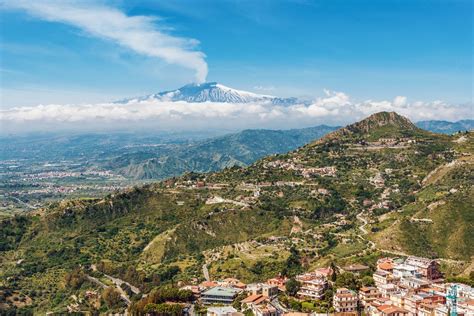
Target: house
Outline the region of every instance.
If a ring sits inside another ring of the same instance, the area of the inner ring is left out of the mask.
[[[392,305],[384,305],[377,307],[376,312],[369,315],[380,316],[408,316],[409,312],[406,310],[402,308]]]
[[[430,284],[432,284],[428,281],[423,279],[411,277],[406,277],[408,278],[402,278],[400,281],[400,286],[409,289],[417,289],[429,287]]]
[[[358,294],[359,296],[359,300],[362,306],[367,306],[376,299],[382,296],[379,290],[375,287],[363,287],[359,290]]]
[[[396,293],[400,291],[400,288],[395,284],[387,284],[377,287],[383,297],[385,297],[389,298],[391,294]]]
[[[241,289],[245,289],[246,288],[246,284],[235,278],[227,278],[221,281],[218,281],[218,285],[221,286],[228,287],[232,287]]]
[[[247,285],[246,290],[246,291],[250,292],[255,295],[260,294],[261,294],[267,297],[274,297],[277,295],[279,290],[278,287],[279,286],[262,283],[254,283],[256,284],[251,284]]]
[[[261,294],[252,294],[250,295],[241,301],[243,308],[250,308],[251,303],[252,304],[256,304],[256,305],[260,304],[264,302],[268,302],[269,300],[269,298],[268,297]]]
[[[467,315],[474,315],[474,299],[470,299],[468,300],[464,300],[460,302],[458,302],[458,307],[463,308],[461,309],[465,310]]]
[[[414,266],[406,264],[396,264],[393,268],[393,276],[400,279],[403,278],[413,277],[417,277],[421,274],[418,273],[418,268]]]
[[[316,275],[321,276],[327,279],[329,279],[332,275],[334,272],[332,268],[330,267],[326,267],[328,268],[318,268],[312,272]]]
[[[242,314],[237,312],[237,310],[231,306],[224,306],[220,307],[209,307],[207,310],[207,316],[225,316],[244,315]]]
[[[288,279],[285,277],[277,276],[279,277],[272,278],[267,280],[267,284],[271,285],[276,286],[280,289],[279,290],[285,291],[286,290],[285,285]]]
[[[300,289],[297,293],[297,296],[301,298],[317,299],[321,299],[327,286],[327,279],[319,275],[311,273],[299,275],[295,279],[301,283]]]
[[[335,294],[333,298],[333,306],[336,312],[353,312],[357,310],[358,302],[358,298],[356,293],[346,288],[341,288],[337,289]]]
[[[265,303],[263,304],[251,304],[250,308],[255,316],[278,316],[279,314],[278,310],[271,304],[269,303]]]
[[[442,278],[442,274],[440,271],[440,265],[436,260],[418,257],[410,256],[405,261],[405,265],[411,266],[416,268],[417,272],[425,278],[429,280],[434,280]]]
[[[380,287],[380,286],[388,284],[392,284],[398,282],[399,278],[396,277],[391,273],[384,270],[378,270],[373,273],[373,277],[376,287]]]
[[[380,270],[382,270],[391,273],[393,272],[394,263],[392,258],[382,258],[377,261],[377,269]]]
[[[207,290],[201,293],[201,300],[203,304],[230,304],[234,301],[235,297],[239,294],[241,290],[233,288],[218,286]]]

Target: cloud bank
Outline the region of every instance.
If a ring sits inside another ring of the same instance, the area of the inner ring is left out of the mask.
[[[155,23],[158,18],[146,16],[128,16],[118,9],[104,5],[85,1],[23,0],[13,0],[9,1],[0,1],[1,8],[21,10],[31,15],[47,21],[58,22],[68,24],[78,28],[92,36],[112,41],[135,52],[146,56],[159,58],[170,64],[175,64],[195,71],[195,78],[197,82],[204,82],[208,72],[208,67],[203,53],[194,49],[199,44],[197,40],[178,37],[169,35],[158,29]]]
[[[278,106],[267,103],[212,103],[162,102],[154,100],[134,101],[125,104],[109,103],[78,105],[64,105],[54,104],[12,108],[0,111],[0,123],[4,132],[35,130],[48,131],[59,127],[73,130],[86,128],[93,129],[150,127],[165,130],[186,130],[219,128],[224,129],[263,128],[297,128],[321,124],[334,125],[344,125],[361,119],[373,113],[383,111],[394,111],[409,118],[413,121],[426,120],[445,120],[454,121],[473,117],[473,105],[452,105],[441,101],[425,102],[409,102],[406,97],[399,96],[391,100],[373,101],[375,100],[355,101],[343,92],[325,91],[325,95],[315,100],[310,104],[298,104],[290,106]]]

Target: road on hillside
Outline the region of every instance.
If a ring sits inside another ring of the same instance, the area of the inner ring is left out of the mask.
[[[98,279],[89,275],[86,275],[86,278],[93,283],[98,284],[96,285],[100,286],[105,289],[106,288],[110,287],[109,286],[105,284]],[[121,298],[126,302],[127,306],[130,306],[131,302],[131,301],[125,292],[119,287],[116,288],[119,290]]]
[[[405,252],[401,251],[385,249],[381,248],[377,248],[374,242],[368,239],[363,237],[363,235],[368,235],[368,231],[364,228],[368,223],[368,221],[362,216],[364,212],[365,211],[363,211],[356,215],[356,219],[360,220],[363,224],[357,228],[363,233],[361,234],[356,235],[361,239],[368,242],[370,246],[370,249],[375,250],[377,249],[383,252],[389,253],[394,255],[407,257],[411,256],[411,255]],[[444,258],[439,258],[435,260],[437,260],[442,262],[458,264],[460,263],[464,263],[464,261]]]
[[[208,269],[206,264],[203,264],[202,268],[204,277],[205,277],[206,281],[210,281],[210,278]]]

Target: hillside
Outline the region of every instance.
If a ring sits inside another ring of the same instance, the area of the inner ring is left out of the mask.
[[[146,292],[158,284],[197,277],[202,279],[201,267],[206,262],[213,277],[235,276],[247,282],[258,281],[292,269],[307,269],[335,262],[342,265],[353,261],[373,266],[376,258],[392,252],[441,257],[458,262],[456,274],[465,273],[474,255],[472,217],[472,177],[473,133],[439,135],[419,129],[408,120],[395,113],[382,112],[338,130],[293,151],[264,158],[246,167],[236,166],[208,174],[189,173],[176,178],[96,199],[62,201],[14,223],[1,225],[1,233],[9,243],[3,247],[0,261],[2,285],[30,296],[35,289],[34,306],[35,311],[64,310],[70,296],[85,291],[86,286],[76,289],[65,283],[65,276],[77,266],[94,264],[101,271],[124,279]],[[215,140],[200,147],[205,152],[232,142]],[[369,233],[364,235],[362,219],[369,222]],[[298,267],[291,265],[295,250],[298,254]],[[430,225],[416,219],[431,218]],[[249,148],[257,148],[260,140],[256,140]],[[235,154],[251,149],[235,148]]]
[[[452,134],[461,131],[469,131],[474,129],[474,120],[470,119],[465,120],[461,120],[456,122],[440,121],[435,120],[425,121],[420,121],[416,123],[418,127],[423,128],[421,129],[429,130],[433,132],[447,134]]]
[[[177,146],[161,153],[152,153],[140,152],[128,154],[116,158],[106,166],[127,177],[137,179],[161,179],[174,176],[178,176],[186,172],[204,172],[217,171],[227,167],[236,166],[246,166],[267,155],[287,152],[295,149],[334,130],[336,128],[323,125],[309,128],[288,130],[247,130],[237,133],[214,138],[185,145]]]

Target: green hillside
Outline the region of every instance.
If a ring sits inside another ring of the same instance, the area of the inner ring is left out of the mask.
[[[460,268],[454,273],[466,273],[474,255],[472,174],[473,134],[439,135],[419,129],[406,119],[395,113],[382,112],[332,133],[294,151],[264,158],[247,167],[234,166],[218,172],[205,174],[192,173],[98,199],[63,201],[12,223],[2,222],[0,236],[8,236],[0,257],[2,286],[30,297],[33,289],[35,294],[31,307],[36,311],[64,311],[73,293],[79,295],[95,285],[85,282],[78,288],[69,286],[70,274],[75,268],[93,265],[101,272],[81,269],[85,272],[103,279],[103,272],[126,280],[146,293],[158,285],[195,278],[203,279],[202,266],[205,262],[214,278],[235,276],[247,282],[260,281],[280,273],[289,274],[334,262],[341,264],[357,262],[373,266],[377,257],[393,253],[412,254],[456,260]],[[233,142],[214,140],[199,147],[211,158],[212,151]],[[246,151],[259,145],[258,139],[247,148],[235,148],[235,155],[246,156]],[[364,231],[361,218],[369,222]],[[234,137],[253,137],[248,134]]]
[[[105,166],[129,178],[138,179],[161,179],[180,175],[188,171],[201,172],[217,171],[227,167],[236,166],[246,166],[267,155],[282,153],[295,149],[334,130],[336,128],[323,125],[309,128],[288,130],[245,130],[241,132],[218,137],[202,141],[167,148],[155,153],[143,152],[130,153],[117,157]]]

